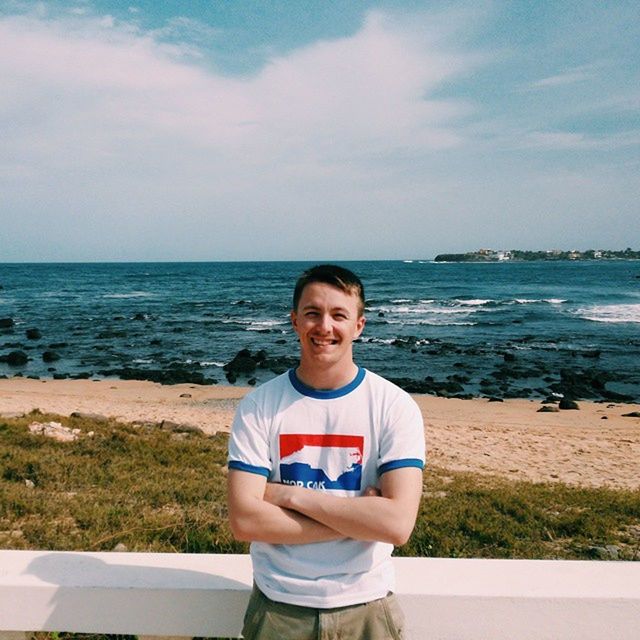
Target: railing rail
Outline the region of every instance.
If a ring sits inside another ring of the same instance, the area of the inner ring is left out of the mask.
[[[246,555],[51,552],[43,551],[0,551],[0,639],[17,638],[14,632],[53,631],[169,636],[237,637],[240,632],[242,616],[251,588],[251,565]],[[640,562],[556,561],[394,558],[397,577],[396,591],[406,615],[408,638],[453,640],[637,640],[640,636]]]

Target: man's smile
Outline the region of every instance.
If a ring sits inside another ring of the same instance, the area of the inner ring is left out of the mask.
[[[315,346],[325,347],[323,346],[329,346],[337,344],[338,341],[333,339],[327,339],[313,338],[312,336],[311,341]]]

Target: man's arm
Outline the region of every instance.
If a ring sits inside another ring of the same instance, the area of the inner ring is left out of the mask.
[[[343,536],[360,540],[379,541],[388,542],[398,546],[406,543],[414,527],[422,491],[422,471],[415,467],[407,467],[388,471],[381,476],[380,485],[380,496],[369,495],[353,498],[337,497],[325,492],[294,486],[268,483],[263,498],[272,504],[301,514],[338,532]]]
[[[257,541],[275,544],[297,544],[319,542],[344,538],[344,535],[304,515],[273,504],[265,500],[266,477],[257,474],[236,470],[230,470],[228,476],[228,504],[231,528],[235,538],[242,541]]]

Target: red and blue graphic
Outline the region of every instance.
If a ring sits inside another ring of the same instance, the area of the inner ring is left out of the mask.
[[[279,439],[280,449],[280,479],[282,483],[322,490],[338,490],[359,491],[361,487],[364,436],[312,434],[281,434]]]

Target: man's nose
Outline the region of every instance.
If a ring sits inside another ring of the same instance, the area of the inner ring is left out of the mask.
[[[322,314],[320,323],[323,331],[330,331],[331,327],[331,319],[332,321],[330,314]]]

